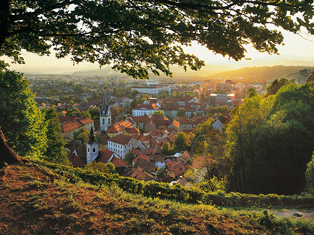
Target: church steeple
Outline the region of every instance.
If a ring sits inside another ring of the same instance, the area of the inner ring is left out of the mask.
[[[86,145],[86,160],[87,164],[90,164],[92,162],[97,158],[98,154],[98,142],[96,140],[93,127],[91,127],[90,135],[89,136],[89,140]]]
[[[95,141],[96,142],[94,131],[92,126],[91,128],[89,138],[88,144],[92,145]]]
[[[100,130],[103,131],[107,131],[108,129],[111,125],[111,115],[109,106],[107,104],[107,100],[106,89],[104,90],[103,103],[101,107],[100,120]]]
[[[107,100],[106,93],[106,89],[104,90],[103,103],[101,109],[101,115],[103,116],[107,116],[107,113],[109,108],[106,102],[107,102],[106,98]],[[110,113],[110,110],[109,111]]]

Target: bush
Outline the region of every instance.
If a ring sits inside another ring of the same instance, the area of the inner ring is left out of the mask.
[[[306,175],[307,187],[307,188],[309,192],[310,193],[314,195],[314,155],[313,153],[311,161],[307,164],[307,169],[305,175]]]

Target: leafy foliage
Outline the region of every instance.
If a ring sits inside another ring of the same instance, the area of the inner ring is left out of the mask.
[[[273,96],[267,98],[255,97],[245,100],[244,104],[233,111],[233,118],[227,128],[227,149],[231,162],[231,169],[229,177],[230,186],[229,190],[236,190],[241,192],[258,193],[273,193],[292,194],[302,192],[306,186],[305,176],[306,166],[310,160],[313,149],[314,132],[313,131],[314,126],[312,121],[314,116],[313,110],[314,104],[311,98],[313,95],[313,83],[301,85],[290,84],[283,87]]]
[[[45,160],[50,161],[55,163],[66,164],[69,162],[67,157],[67,153],[65,147],[66,142],[63,138],[61,134],[61,129],[59,121],[58,121],[56,112],[54,107],[53,107],[49,109],[44,109],[43,111],[45,115],[45,120],[47,124],[47,139],[49,140],[47,143],[47,149],[44,155],[46,156]]]
[[[164,112],[160,110],[157,110],[150,115],[160,115],[164,116]]]
[[[257,51],[272,53],[277,53],[277,46],[283,42],[282,32],[270,29],[266,25],[275,25],[293,33],[299,32],[301,27],[305,28],[309,33],[314,34],[311,19],[313,14],[312,1],[304,1],[298,0],[290,1],[218,1],[192,2],[184,0],[176,1],[155,0],[151,1],[108,1],[62,0],[57,2],[40,0],[34,1],[11,2],[6,0],[1,2],[0,13],[0,56],[5,55],[13,58],[16,62],[23,63],[21,56],[21,49],[41,55],[50,54],[50,49],[57,51],[56,56],[60,59],[70,55],[73,63],[79,63],[83,61],[98,62],[100,66],[112,64],[112,68],[135,78],[149,78],[148,71],[156,75],[163,73],[171,76],[170,65],[179,65],[185,69],[189,66],[193,70],[198,70],[205,63],[192,55],[186,54],[180,45],[189,46],[193,40],[216,53],[238,60],[244,57],[245,45],[250,43]]]
[[[307,188],[310,193],[314,195],[314,155],[313,153],[311,161],[307,164],[306,176],[307,184]]]
[[[83,127],[78,131],[74,130],[73,133],[73,137],[75,140],[79,140],[80,141],[84,144],[86,144],[88,142],[89,138],[89,133],[85,127]]]
[[[270,86],[267,87],[267,96],[276,94],[279,89],[283,86],[289,84],[289,81],[287,79],[283,78],[282,78],[279,80],[277,79],[273,81],[270,85]]]
[[[158,179],[163,178],[167,177],[166,176],[165,170],[162,166],[160,169],[159,167],[156,173],[156,176]]]
[[[311,71],[311,74],[307,77],[306,82],[307,83],[314,81],[314,71]]]
[[[218,113],[229,113],[230,110],[229,109],[228,105],[224,105],[226,106],[211,107],[208,111],[207,116],[213,116]]]
[[[176,116],[186,116],[186,112],[185,108],[179,108]]]
[[[77,177],[64,171],[59,169],[53,171],[33,164],[25,166],[13,166],[0,172],[6,180],[1,180],[0,187],[1,210],[0,219],[5,225],[2,229],[3,234],[19,234],[22,229],[26,233],[36,234],[40,233],[51,234],[63,233],[72,234],[83,234],[92,229],[93,233],[118,234],[224,234],[258,234],[262,232],[266,234],[313,234],[313,223],[307,220],[277,219],[273,214],[265,210],[262,214],[257,212],[239,211],[223,208],[219,210],[213,205],[209,205],[190,203],[185,203],[172,200],[163,200],[157,197],[145,197],[125,192],[115,184],[107,185],[97,185],[84,182]],[[311,202],[311,198],[296,198],[273,195],[257,195],[226,194],[220,191],[206,198],[213,201],[228,202],[254,204],[265,202]],[[178,192],[186,189],[176,186],[167,188]],[[25,227],[25,215],[30,215],[27,222],[34,225]],[[94,172],[102,178],[102,173]],[[87,174],[91,172],[84,170]],[[44,215],[45,219],[40,219]]]
[[[6,69],[4,63],[0,61],[0,122],[2,130],[7,140],[8,145],[20,156],[24,156],[28,155],[34,157],[41,157],[45,152],[47,145],[47,138],[46,134],[47,130],[47,125],[44,120],[44,116],[36,106],[36,102],[32,99],[36,96],[29,90],[29,82],[23,78],[22,74]]]
[[[165,142],[162,146],[161,148],[162,152],[166,155],[168,155],[172,153],[171,147],[169,143],[170,142]]]
[[[184,132],[181,132],[177,133],[174,137],[174,143],[172,147],[174,152],[179,152],[187,150],[189,147],[188,138],[185,134]]]
[[[257,93],[255,89],[255,88],[252,87],[250,88],[246,91],[247,95],[247,98],[250,98],[257,95]]]
[[[103,173],[109,173],[111,172],[109,168],[105,163],[93,161],[91,164],[85,165],[84,169],[98,172]]]
[[[128,161],[126,162],[132,163],[132,162],[135,158],[134,154],[131,152],[130,152],[126,154],[123,160]]]

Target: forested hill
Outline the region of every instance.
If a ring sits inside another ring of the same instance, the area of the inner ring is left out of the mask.
[[[253,78],[270,79],[279,79],[283,77],[287,78],[288,79],[296,79],[299,75],[299,71],[303,69],[313,69],[313,67],[299,66],[285,66],[279,65],[281,66],[275,66],[269,67],[271,66],[255,67],[246,67],[241,69],[228,71],[214,74],[209,77],[212,78],[221,78],[223,79],[231,77],[232,78],[238,77],[242,77],[245,79]]]

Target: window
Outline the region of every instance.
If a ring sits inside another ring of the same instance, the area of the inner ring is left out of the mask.
[[[88,147],[88,151],[89,153],[89,149]]]
[[[93,152],[95,152],[95,148],[93,148]]]

